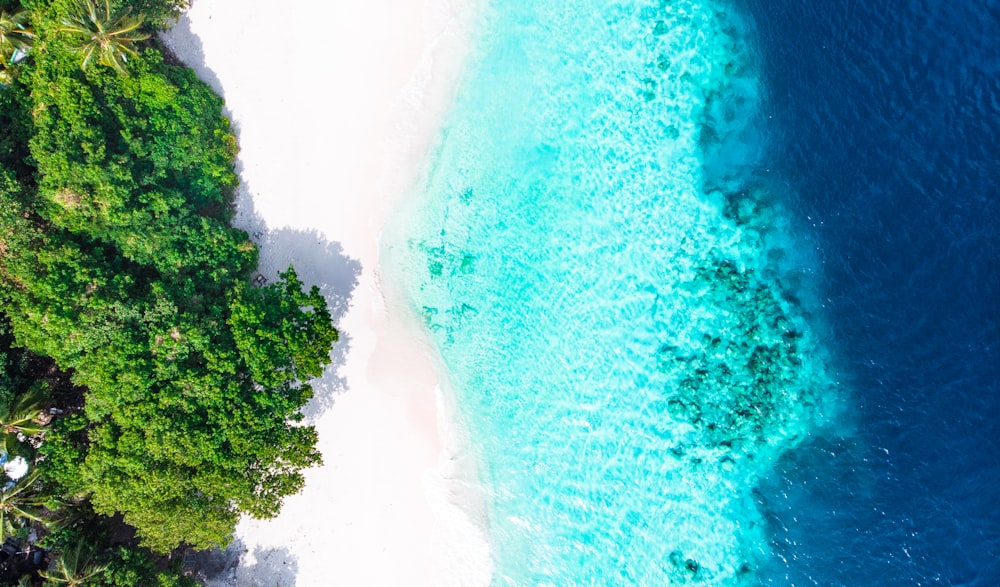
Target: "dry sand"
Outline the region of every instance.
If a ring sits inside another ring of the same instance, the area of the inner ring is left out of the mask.
[[[448,402],[438,389],[432,354],[403,307],[386,301],[378,265],[379,240],[384,222],[399,198],[412,191],[456,85],[473,15],[470,0],[291,0],[277,4],[260,0],[195,0],[187,13],[163,38],[167,45],[223,97],[241,147],[238,165],[242,183],[237,199],[236,225],[252,233],[261,246],[261,274],[271,280],[291,262],[305,282],[322,286],[343,338],[334,351],[334,363],[314,386],[316,397],[306,408],[307,420],[317,426],[324,465],[306,472],[306,490],[288,499],[276,520],[240,522],[233,547],[224,553],[195,559],[208,585],[327,586],[488,585],[490,568],[488,547],[468,508],[455,505],[476,488],[456,467],[463,459],[458,426],[440,405]]]

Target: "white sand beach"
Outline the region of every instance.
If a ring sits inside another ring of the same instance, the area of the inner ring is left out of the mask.
[[[316,396],[306,409],[307,421],[317,426],[324,465],[306,472],[306,490],[288,499],[279,517],[267,521],[242,520],[232,549],[203,568],[209,585],[316,586],[485,585],[490,577],[489,551],[482,533],[455,501],[470,490],[456,472],[459,431],[442,404],[431,353],[399,304],[387,303],[378,265],[379,240],[383,224],[397,202],[413,189],[455,87],[474,14],[468,0],[290,0],[279,5],[258,0],[194,0],[187,14],[162,38],[175,53],[223,96],[241,146],[238,167],[241,179],[235,224],[253,234],[261,248],[261,274],[271,280],[291,262],[305,282],[322,286],[343,339],[334,350],[334,363],[314,386]]]

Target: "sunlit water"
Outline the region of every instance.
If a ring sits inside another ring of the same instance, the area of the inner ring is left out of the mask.
[[[817,332],[821,325],[813,298],[815,265],[782,209],[783,193],[760,173],[767,154],[754,35],[746,19],[724,2],[704,1],[494,0],[480,24],[476,50],[419,193],[397,217],[399,240],[387,244],[387,257],[440,352],[471,440],[487,496],[495,585],[751,585],[772,551],[754,489],[783,453],[835,421],[838,390]]]

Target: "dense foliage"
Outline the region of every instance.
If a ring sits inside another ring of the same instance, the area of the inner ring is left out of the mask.
[[[302,488],[301,469],[319,463],[314,428],[297,424],[312,389],[304,382],[321,374],[337,335],[317,287],[306,292],[291,267],[278,282],[261,288],[249,284],[258,254],[244,232],[228,226],[236,177],[232,167],[237,147],[218,98],[186,68],[168,63],[152,42],[139,39],[115,63],[82,65],[77,35],[66,26],[66,17],[88,0],[24,0],[35,38],[30,56],[0,90],[0,301],[14,341],[35,356],[48,358],[83,391],[83,409],[66,406],[45,433],[39,449],[41,481],[64,495],[85,497],[95,512],[109,516],[120,514],[147,546],[164,553],[183,543],[201,548],[226,543],[240,514],[274,516],[284,497]],[[178,0],[121,0],[108,3],[110,21],[126,13],[146,15],[146,23],[165,23],[184,3]],[[0,377],[0,401],[13,402],[20,372],[13,368]]]

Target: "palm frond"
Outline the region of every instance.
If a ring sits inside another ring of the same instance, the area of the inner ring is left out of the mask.
[[[0,411],[0,434],[8,435],[15,433],[19,433],[29,436],[43,432],[47,427],[38,421],[43,412],[47,396],[44,386],[37,383],[26,392],[16,397],[13,401]]]
[[[76,9],[63,19],[60,30],[69,36],[71,49],[82,56],[82,68],[86,70],[95,56],[100,64],[114,68],[121,73],[125,73],[125,65],[129,57],[136,57],[138,54],[132,44],[151,38],[149,34],[138,31],[145,21],[145,14],[131,15],[129,8],[119,14],[112,14],[109,0],[104,0],[102,15],[92,0],[77,0]]]
[[[103,564],[97,564],[93,562],[94,551],[84,544],[82,538],[71,548],[60,553],[58,557],[51,562],[49,570],[39,572],[39,575],[48,581],[58,584],[64,584],[73,587],[82,586],[90,579],[102,572],[108,566]]]
[[[16,531],[22,520],[28,520],[44,523],[43,508],[47,508],[51,501],[50,496],[40,493],[36,483],[39,476],[37,469],[16,482],[8,484],[0,489],[0,539],[4,539]]]
[[[15,53],[19,51],[25,53],[30,49],[33,41],[34,35],[28,24],[28,12],[24,10],[11,13],[0,9],[0,64],[4,69],[13,63]]]

